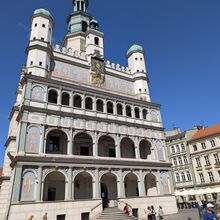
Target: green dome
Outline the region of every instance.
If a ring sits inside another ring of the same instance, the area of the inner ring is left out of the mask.
[[[52,18],[53,18],[51,14],[48,10],[41,8],[40,9],[36,9],[34,12],[34,15],[39,14],[43,14]]]
[[[134,45],[133,44],[129,50],[128,49],[127,56],[129,56],[133,53],[135,52],[139,52],[144,53],[144,50],[142,46],[135,44]]]

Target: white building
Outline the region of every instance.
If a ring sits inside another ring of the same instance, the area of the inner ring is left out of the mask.
[[[145,217],[144,210],[149,205],[154,205],[156,209],[162,204],[165,214],[169,214],[177,212],[170,171],[171,167],[166,150],[164,131],[161,120],[160,105],[151,102],[148,86],[148,75],[146,67],[143,47],[134,44],[127,53],[128,67],[124,67],[105,60],[104,55],[104,35],[99,29],[98,22],[87,12],[88,0],[73,0],[74,10],[68,19],[68,33],[65,37],[62,46],[56,45],[52,47],[52,37],[54,22],[52,15],[46,9],[39,9],[35,11],[32,17],[30,40],[27,50],[27,62],[21,73],[17,94],[17,99],[10,116],[10,123],[3,170],[2,183],[0,194],[0,219],[7,220],[26,220],[30,215],[34,215],[34,219],[41,219],[44,213],[48,212],[49,220],[60,219],[94,219],[102,212],[102,207],[123,207],[125,203],[129,203],[140,218]]]

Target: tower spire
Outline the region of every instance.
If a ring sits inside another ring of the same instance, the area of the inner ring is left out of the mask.
[[[86,12],[87,12],[88,4],[89,6],[89,1],[87,0],[73,0],[74,13],[75,12],[79,11]]]

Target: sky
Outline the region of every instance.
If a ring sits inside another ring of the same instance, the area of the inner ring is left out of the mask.
[[[122,65],[127,66],[126,53],[131,45],[137,43],[144,47],[150,83],[150,93],[153,102],[161,104],[161,109],[164,128],[169,131],[174,126],[179,127],[183,130],[191,128],[195,125],[211,126],[220,122],[219,114],[220,104],[219,98],[220,92],[219,84],[220,79],[220,0],[214,0],[94,0],[90,0],[89,12],[99,21],[100,29],[105,35],[105,59]],[[1,2],[0,13],[0,40],[1,44],[0,55],[1,76],[0,85],[0,166],[2,166],[9,122],[8,117],[16,97],[15,93],[18,83],[21,67],[26,61],[25,50],[28,44],[31,18],[34,9],[45,8],[49,10],[54,17],[55,23],[53,34],[53,44],[60,44],[67,31],[66,19],[72,10],[72,0],[25,0],[13,1],[9,0]]]

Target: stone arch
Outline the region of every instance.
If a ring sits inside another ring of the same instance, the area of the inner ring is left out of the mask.
[[[89,97],[86,97],[85,100],[85,109],[88,110],[93,110],[93,98]]]
[[[32,125],[28,127],[26,136],[25,151],[27,153],[39,153],[40,141],[40,127],[35,125]]]
[[[152,146],[150,142],[148,140],[142,139],[139,144],[140,156],[141,159],[147,159],[151,160],[152,158]]]
[[[144,109],[142,110],[143,118],[143,119],[147,119],[147,115],[148,113],[146,109]]]
[[[101,99],[97,99],[96,102],[97,109],[95,109],[99,112],[104,112],[104,101]]]
[[[91,135],[85,132],[78,132],[78,133],[74,135],[74,150],[73,148],[74,155],[88,156],[92,156],[93,154],[93,139]]]
[[[73,99],[73,103],[74,107],[78,108],[82,108],[82,96],[79,94],[74,94]]]
[[[145,185],[145,189],[147,197],[148,196],[156,196],[158,195],[157,184],[157,180],[156,176],[152,173],[147,173],[149,174],[146,174],[144,179]]]
[[[112,101],[108,101],[107,104],[107,113],[112,114],[114,113],[114,105]]]
[[[44,179],[43,184],[43,201],[61,201],[65,199],[65,195],[66,179],[66,175],[62,174],[64,173],[62,172],[54,170],[51,172],[47,173],[47,174]]]
[[[124,158],[133,158],[134,160],[135,156],[135,145],[133,140],[127,137],[125,137],[121,139],[120,144],[121,157]]]
[[[61,104],[65,106],[69,106],[70,104],[70,94],[67,92],[62,92],[61,103]]]
[[[117,103],[117,114],[122,116],[123,114],[123,105],[121,103]]]
[[[52,88],[48,90],[48,103],[57,104],[58,104],[58,91],[59,90]]]
[[[126,116],[128,117],[132,117],[132,109],[130,105],[126,105]]]
[[[140,111],[139,107],[135,107],[135,118],[139,119],[140,117]]]
[[[75,175],[74,180],[74,198],[75,200],[82,199],[92,199],[93,195],[93,186],[92,188],[93,179],[92,175],[88,172],[86,171],[82,171]]]
[[[39,85],[34,85],[31,90],[31,100],[44,101],[45,97],[45,91],[44,87],[43,87]]]
[[[138,177],[135,173],[131,172],[130,172],[126,174],[124,178],[125,192],[125,196],[128,197],[135,197],[139,196],[138,183]]]
[[[103,135],[99,138],[98,143],[98,155],[104,157],[116,157],[116,149],[115,142],[114,138],[108,135]]]
[[[46,137],[46,147],[45,152],[51,154],[67,154],[68,137],[66,133],[63,131],[59,129],[55,129],[48,132],[48,133]]]

